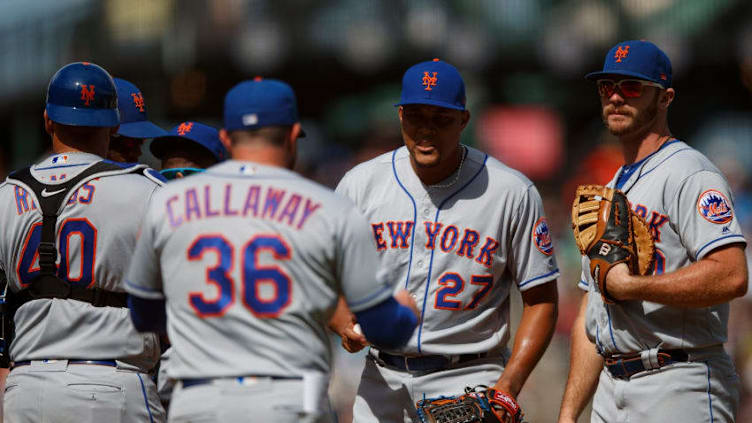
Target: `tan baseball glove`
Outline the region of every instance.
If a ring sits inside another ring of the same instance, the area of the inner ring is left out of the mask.
[[[582,185],[577,188],[572,210],[572,225],[575,239],[581,254],[586,255],[590,258],[590,272],[594,279],[605,302],[612,304],[615,300],[608,293],[606,285],[606,275],[615,264],[626,263],[633,275],[647,275],[652,273],[654,262],[654,241],[650,233],[649,227],[643,218],[632,211],[625,194],[618,190],[598,185]]]
[[[465,394],[453,396],[444,396],[420,400],[416,405],[420,423],[521,423],[524,414],[520,406],[512,396],[504,392],[489,388],[483,384],[478,386],[465,388]]]

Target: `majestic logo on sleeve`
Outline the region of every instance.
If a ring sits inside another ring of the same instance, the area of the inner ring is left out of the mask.
[[[422,85],[426,87],[425,90],[427,91],[431,91],[433,86],[436,86],[437,82],[437,72],[432,72],[432,76],[429,75],[429,72],[425,71],[422,80]]]
[[[698,211],[704,218],[712,223],[719,224],[724,224],[730,222],[733,218],[733,213],[728,201],[722,193],[716,190],[712,189],[704,192],[698,197],[697,207]]]
[[[623,49],[622,46],[618,46],[617,50],[614,55],[615,62],[620,63],[629,53],[629,45],[625,45]]]
[[[535,245],[538,250],[545,255],[549,255],[553,254],[553,243],[550,234],[546,217],[541,217],[536,223],[532,233],[532,238]]]

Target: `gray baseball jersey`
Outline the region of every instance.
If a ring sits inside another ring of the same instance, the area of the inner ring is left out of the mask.
[[[159,181],[124,169],[123,174],[84,180],[71,190],[68,201],[64,201],[57,222],[58,275],[73,285],[123,292],[122,279],[136,242],[138,232],[150,198],[159,185]],[[23,304],[15,314],[16,336],[10,350],[11,359],[15,361],[58,358],[118,359],[149,371],[159,358],[159,344],[154,334],[139,334],[131,324],[128,308],[96,307],[86,303],[72,300],[42,299]],[[0,240],[0,266],[6,273],[10,289],[15,292],[26,286],[39,271],[37,248],[41,237],[42,217],[35,194],[27,187],[7,182],[0,186],[0,224],[5,234]],[[31,174],[42,183],[54,185],[73,177],[102,158],[95,155],[83,153],[67,153],[50,156],[32,167]]]
[[[169,376],[178,379],[250,375],[299,376],[306,372],[328,373],[330,364],[329,335],[326,325],[334,310],[338,296],[342,294],[355,312],[380,303],[392,295],[393,286],[377,278],[378,259],[370,241],[367,223],[350,202],[327,189],[284,169],[237,161],[229,161],[210,168],[206,172],[171,182],[155,195],[150,206],[127,279],[127,292],[148,299],[166,299],[169,335],[173,348]]]
[[[641,161],[621,170],[608,185],[615,186],[620,172],[633,172],[619,188],[627,195],[633,209],[647,220],[656,245],[656,274],[675,271],[701,259],[713,249],[732,243],[746,243],[738,219],[734,217],[732,193],[723,175],[706,157],[683,142],[672,140],[663,145],[659,150]],[[610,306],[604,304],[589,271],[584,270],[579,287],[590,292],[586,322],[588,336],[604,354],[632,353],[659,347],[665,349],[691,349],[720,344],[726,341],[729,307],[728,303],[704,308],[678,308],[645,301],[629,301]],[[583,269],[589,269],[589,258],[583,256]]]
[[[407,149],[403,147],[359,165],[347,173],[336,190],[352,199],[365,215],[371,226],[371,241],[380,253],[382,267],[387,270],[389,279],[412,294],[422,312],[420,326],[406,346],[397,352],[404,355],[429,354],[460,354],[484,352],[504,347],[509,339],[509,293],[514,284],[521,291],[556,280],[559,274],[554,255],[552,241],[539,194],[533,184],[525,176],[470,146],[456,183],[443,187],[434,188],[423,185],[412,168]]]

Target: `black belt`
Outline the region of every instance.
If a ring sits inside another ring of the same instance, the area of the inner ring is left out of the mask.
[[[628,380],[632,376],[638,373],[651,369],[645,367],[640,353],[626,355],[606,357],[604,362],[605,366],[612,376],[616,378]],[[657,355],[657,366],[652,369],[658,368],[677,362],[688,362],[688,354],[683,350],[675,349],[673,350],[658,350]]]
[[[68,364],[75,364],[96,365],[109,366],[113,367],[117,367],[117,364],[115,360],[94,360],[72,359],[67,359]],[[30,359],[25,361],[16,361],[11,363],[10,368],[11,369],[28,365],[29,365],[33,362]],[[67,360],[65,359],[57,359],[55,360],[38,360],[44,362],[48,361],[53,362]]]
[[[434,355],[414,356],[414,357],[398,355],[393,355],[380,351],[376,354],[369,355],[374,358],[377,363],[405,371],[435,371],[445,369],[453,365],[487,357],[487,353],[464,354],[452,356]]]
[[[220,379],[229,380],[233,380],[233,379],[242,384],[246,379],[250,380],[257,379],[286,380],[302,380],[302,377],[296,376],[281,376],[259,375],[250,375],[248,376],[243,376],[231,378],[201,378],[181,379],[182,386],[184,388],[209,384],[216,380]]]

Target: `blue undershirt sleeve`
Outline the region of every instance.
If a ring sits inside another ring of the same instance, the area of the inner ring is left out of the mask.
[[[128,295],[127,303],[130,310],[131,319],[136,329],[141,332],[154,332],[160,334],[166,334],[166,320],[165,299],[154,300],[141,298],[133,295]]]
[[[365,336],[371,343],[384,348],[397,348],[405,345],[411,337],[418,322],[417,318],[411,309],[400,304],[392,297],[372,307],[355,313],[357,320],[361,327]]]

